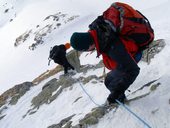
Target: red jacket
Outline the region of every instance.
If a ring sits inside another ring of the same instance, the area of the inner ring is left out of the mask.
[[[107,69],[108,68],[110,70],[115,69],[117,65],[117,62],[109,57],[108,55],[104,53],[100,53],[99,50],[98,40],[97,36],[97,32],[95,30],[91,30],[89,31],[92,36],[94,40],[97,52],[98,57],[99,56],[102,55],[103,59],[103,62]],[[136,54],[138,50],[138,46],[131,40],[124,39],[122,36],[121,41],[124,45],[127,51],[130,55],[132,58],[132,60],[135,54]]]

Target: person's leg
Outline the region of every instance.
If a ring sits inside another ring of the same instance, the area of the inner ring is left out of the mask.
[[[65,70],[66,73],[69,69],[75,70],[74,69],[74,68],[68,61],[66,57],[67,56],[62,56],[61,61],[62,59],[62,64]]]
[[[74,67],[68,62],[67,64],[70,69],[74,70]]]
[[[105,84],[106,86],[110,91],[111,92],[115,90],[116,87],[117,89],[117,84],[119,84],[123,79],[123,72],[122,72],[117,69],[110,71],[107,75],[105,79]]]
[[[63,66],[64,68],[64,74],[67,74],[68,72],[68,67],[67,66]]]
[[[118,66],[117,65],[117,70],[118,70],[124,73],[124,75],[122,75],[122,83],[125,88],[125,90],[134,82],[139,73],[140,69],[137,64],[132,58],[127,51],[122,43],[121,42],[119,43],[115,43],[115,44],[111,46],[111,48],[108,52],[107,54],[114,60],[117,62]]]
[[[114,60],[116,61],[118,65],[116,70],[114,70],[109,73],[108,74],[105,80],[105,84],[108,89],[109,89],[111,93],[108,98],[108,101],[114,103],[116,98],[117,99],[123,100],[120,98],[122,97],[126,98],[125,97],[124,93],[127,88],[134,82],[139,73],[140,68],[138,66],[134,60],[131,57],[126,50],[123,44],[121,43],[116,43],[115,45],[111,46],[111,48],[108,52],[107,54]]]
[[[124,75],[125,75],[124,72],[121,71],[117,69],[115,69],[108,73],[105,79],[105,84],[107,88],[110,92],[110,94],[107,99],[109,103],[114,103],[115,101],[115,99],[117,99],[121,101],[122,102],[124,101],[125,97],[124,93],[126,89],[124,85],[122,83]]]

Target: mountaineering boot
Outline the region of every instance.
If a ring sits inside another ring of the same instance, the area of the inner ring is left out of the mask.
[[[113,92],[108,96],[107,101],[110,103],[108,104],[112,104],[116,103],[116,100],[118,100],[123,103],[124,103],[124,102],[126,98],[125,94],[124,93],[114,92]]]
[[[122,103],[124,103],[126,99],[126,97],[124,93],[122,93],[118,96],[117,100],[121,102]]]

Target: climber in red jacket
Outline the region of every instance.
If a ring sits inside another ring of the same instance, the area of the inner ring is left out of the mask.
[[[124,103],[125,95],[125,91],[135,80],[139,73],[140,69],[137,64],[140,60],[142,56],[142,50],[146,49],[150,42],[152,42],[154,38],[154,34],[150,24],[147,18],[138,11],[135,10],[130,6],[124,3],[115,2],[104,13],[92,22],[89,26],[90,30],[87,32],[76,32],[72,34],[70,41],[72,46],[75,50],[82,51],[91,51],[96,49],[98,56],[102,55],[104,64],[110,71],[107,75],[105,79],[105,83],[106,87],[110,90],[110,94],[107,99],[110,104],[115,102],[116,99]]]

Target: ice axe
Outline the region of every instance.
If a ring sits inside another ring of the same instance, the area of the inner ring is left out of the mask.
[[[49,53],[48,61],[48,65],[49,67],[51,60],[50,55]],[[51,54],[52,47],[50,48],[50,52]]]

